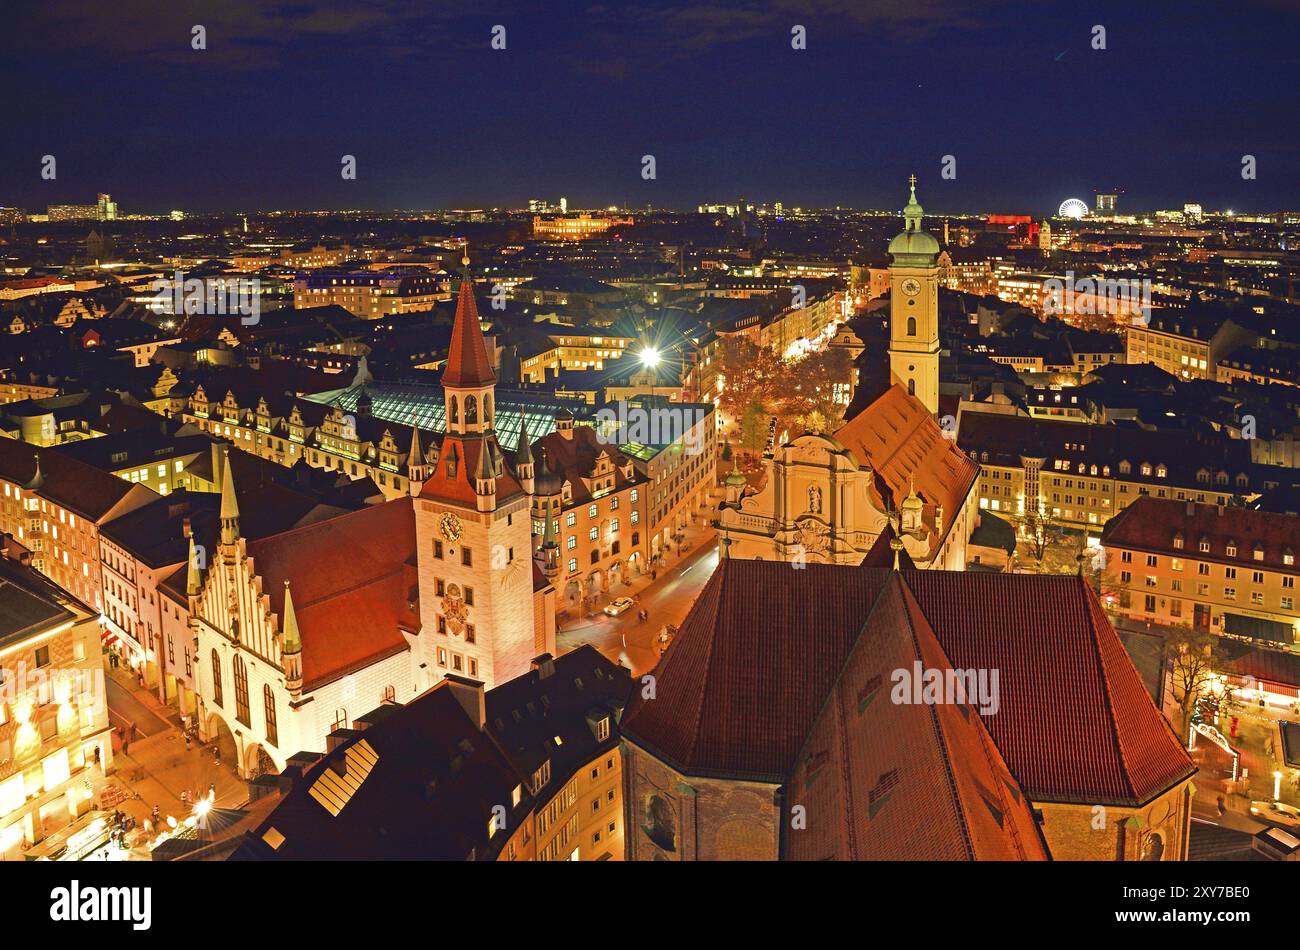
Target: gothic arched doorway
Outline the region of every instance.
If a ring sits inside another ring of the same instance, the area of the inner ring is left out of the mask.
[[[279,770],[271,756],[260,743],[255,743],[246,750],[245,757],[245,769],[247,778],[252,779],[264,774],[273,775],[278,774]]]
[[[237,751],[237,746],[233,733],[219,714],[213,713],[208,719],[207,740],[209,746],[215,744],[219,752],[221,763],[226,764],[238,771],[240,764]]]

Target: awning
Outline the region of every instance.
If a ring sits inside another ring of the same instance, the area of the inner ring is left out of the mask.
[[[1294,639],[1294,630],[1291,624],[1262,618],[1230,613],[1225,611],[1223,615],[1223,624],[1224,632],[1233,635],[1290,644]]]

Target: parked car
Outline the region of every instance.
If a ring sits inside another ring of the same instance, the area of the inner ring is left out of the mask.
[[[605,614],[612,616],[617,616],[634,606],[632,598],[622,597],[611,602],[603,608]]]
[[[1292,829],[1300,829],[1300,809],[1282,802],[1272,801],[1251,801],[1251,814],[1258,819],[1264,821]]]

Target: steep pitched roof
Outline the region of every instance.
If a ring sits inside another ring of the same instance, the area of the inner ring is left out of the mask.
[[[290,579],[298,626],[303,645],[303,685],[309,690],[408,648],[402,630],[417,631],[420,627],[416,570],[416,546],[412,500],[405,497],[247,543],[247,552],[277,615],[283,615],[284,581]]]
[[[466,276],[461,283],[454,321],[447,363],[441,380],[444,387],[478,387],[495,384],[495,375],[491,367],[480,323],[471,280]]]
[[[625,726],[644,747],[692,774],[745,777],[776,782],[784,782],[887,574],[813,563],[798,571],[783,563],[723,559],[701,593],[656,671],[658,700],[634,699]]]
[[[947,438],[924,406],[899,385],[894,385],[833,435],[835,439],[853,452],[861,464],[870,465],[889,488],[896,506],[911,491],[914,479],[915,489],[925,503],[923,520],[933,530],[937,505],[943,505],[943,527],[946,535],[976,479],[979,467],[961,452],[953,441]],[[931,555],[938,551],[942,537],[931,531]]]
[[[525,790],[518,806],[512,803],[512,791],[521,781],[504,754],[467,714],[447,680],[384,717],[307,770],[274,811],[246,840],[236,853],[236,860],[424,859],[461,860],[495,856],[533,804]],[[350,773],[342,787],[356,786],[333,815],[324,802],[338,805],[342,796],[324,793],[340,789],[330,771]],[[509,808],[504,834],[488,835],[495,804]]]
[[[953,668],[1000,670],[1000,709],[983,722],[1019,786],[1032,801],[1140,804],[1190,776],[1196,769],[1142,685],[1142,681],[1087,584],[1076,576],[1001,575],[968,572],[904,571],[899,574]],[[783,783],[788,776],[884,585],[895,573],[877,568],[810,565],[798,571],[783,563],[726,559],[718,567],[656,670],[656,700],[633,699],[623,734],[685,773]]]
[[[789,836],[790,858],[803,859],[1041,860],[1049,856],[1027,798],[1012,778],[975,707],[980,700],[929,705],[891,702],[896,671],[953,669],[899,573],[891,573],[805,747],[791,781],[791,797],[809,809],[809,833]],[[834,749],[837,768],[828,768]]]
[[[484,437],[465,437],[446,435],[443,439],[433,473],[421,486],[420,497],[474,508],[478,496],[474,480],[481,464],[490,464],[490,459],[481,463],[481,456],[486,452],[498,452],[499,471],[495,478],[496,496],[499,503],[514,497],[523,491],[508,461],[496,443],[495,434]]]
[[[146,486],[132,483],[53,449],[45,449],[7,438],[0,438],[0,478],[22,487],[28,485],[36,474],[38,463],[42,480],[36,494],[86,518],[98,522],[115,512],[124,512],[157,498],[156,494]]]
[[[1076,575],[1065,576],[920,571],[906,573],[906,581],[955,667],[1000,669],[1001,699],[998,715],[987,718],[989,731],[1025,792],[1036,802],[1084,802],[1092,804],[1136,804],[1145,802],[1191,775],[1196,770],[1170,726],[1151,700],[1123,646],[1088,585]]]

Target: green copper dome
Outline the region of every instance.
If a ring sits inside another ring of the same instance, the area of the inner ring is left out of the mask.
[[[894,238],[888,246],[888,253],[900,264],[933,264],[933,260],[940,252],[939,244],[933,236],[921,229],[923,210],[916,198],[915,187],[915,175],[910,178],[911,191],[909,201],[904,210],[905,230]]]

